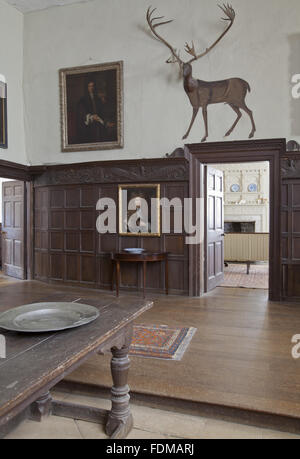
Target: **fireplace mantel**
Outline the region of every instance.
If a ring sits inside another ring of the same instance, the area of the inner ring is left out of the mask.
[[[269,208],[268,204],[249,204],[243,205],[233,204],[231,205],[225,204],[225,222],[255,222],[255,232],[269,232]]]

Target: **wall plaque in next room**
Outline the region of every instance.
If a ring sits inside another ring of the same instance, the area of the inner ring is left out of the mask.
[[[240,185],[236,184],[232,184],[230,188],[231,192],[239,192],[240,190]]]
[[[257,192],[257,185],[253,183],[251,183],[250,185],[249,183],[248,190],[250,192]]]

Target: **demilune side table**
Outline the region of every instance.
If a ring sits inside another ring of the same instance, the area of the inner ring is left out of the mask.
[[[120,276],[120,262],[128,262],[143,263],[143,295],[145,299],[146,278],[147,274],[147,262],[165,262],[165,292],[168,296],[168,252],[153,252],[131,253],[123,251],[120,252],[114,252],[111,254],[112,266],[112,291],[114,287],[114,273],[115,271],[116,285],[116,295],[119,296]]]

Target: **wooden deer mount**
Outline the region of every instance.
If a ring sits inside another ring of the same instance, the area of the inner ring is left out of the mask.
[[[228,4],[220,7],[226,17],[221,19],[229,22],[228,26],[215,42],[203,52],[197,55],[193,41],[191,46],[186,43],[184,49],[192,58],[185,63],[180,57],[180,53],[174,48],[157,32],[157,28],[174,21],[171,20],[163,21],[164,17],[152,17],[157,8],[149,7],[146,14],[147,22],[154,37],[163,43],[171,52],[171,57],[165,62],[170,63],[178,63],[183,77],[184,89],[188,97],[193,109],[192,119],[187,131],[183,137],[184,140],[188,137],[200,107],[201,107],[205,126],[205,134],[201,142],[207,141],[208,131],[207,106],[211,104],[224,103],[229,105],[238,116],[230,129],[226,132],[225,136],[229,136],[233,131],[242,115],[241,109],[245,111],[249,116],[251,121],[252,127],[249,138],[253,137],[256,130],[255,124],[252,112],[246,105],[245,100],[248,90],[250,93],[250,85],[245,80],[238,78],[230,78],[225,80],[209,82],[204,81],[193,78],[192,73],[192,63],[206,55],[219,43],[232,26],[235,18],[235,10]]]

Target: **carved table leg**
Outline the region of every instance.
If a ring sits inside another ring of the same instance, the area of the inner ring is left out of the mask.
[[[51,415],[52,402],[52,398],[49,391],[43,395],[31,405],[31,407],[30,418],[35,421],[40,422],[44,419],[43,418],[47,417]]]
[[[247,262],[247,275],[249,275],[250,271],[250,262]]]
[[[113,259],[111,262],[111,291],[115,290],[114,289],[114,281],[115,267],[115,263]]]
[[[128,355],[132,336],[132,330],[129,330],[125,345],[120,349],[115,348],[111,349],[113,356],[111,363],[111,369],[113,381],[113,386],[111,392],[112,408],[109,414],[106,426],[106,434],[112,438],[118,439],[126,437],[133,427],[133,419],[130,410],[129,402],[130,398],[129,393],[129,386],[127,385],[130,362]]]
[[[168,269],[169,271],[168,264],[168,255],[166,255],[165,262],[165,287],[166,295],[168,295],[169,291],[169,287],[168,283],[169,279],[169,274]]]
[[[120,277],[120,261],[118,260],[116,260],[116,295],[118,298],[119,294]]]
[[[147,262],[145,261],[143,261],[143,298],[147,297],[146,296],[146,278]]]

